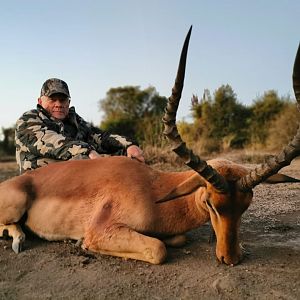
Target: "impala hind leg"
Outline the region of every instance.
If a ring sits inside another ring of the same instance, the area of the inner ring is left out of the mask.
[[[143,235],[126,226],[118,224],[101,230],[101,232],[96,228],[91,228],[86,235],[82,247],[89,250],[103,254],[145,261],[154,264],[160,264],[165,260],[167,253],[164,243],[158,239]]]
[[[21,229],[21,227],[17,224],[21,219],[24,215],[28,207],[31,200],[34,196],[34,192],[31,183],[30,178],[24,177],[16,177],[0,184],[0,238],[7,232],[9,236],[13,238],[12,248],[14,252],[19,253],[22,249],[23,244],[25,240],[25,235]]]
[[[13,224],[9,225],[0,225],[0,237],[4,237],[6,235],[13,238],[12,248],[15,253],[18,253],[22,251],[22,249],[25,239],[25,235],[22,230],[20,226],[17,224]]]

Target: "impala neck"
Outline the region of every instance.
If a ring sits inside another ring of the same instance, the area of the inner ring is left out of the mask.
[[[160,223],[159,231],[161,231],[163,225],[163,232],[167,232],[169,234],[178,234],[183,233],[198,227],[209,221],[209,213],[202,203],[204,199],[202,198],[206,196],[206,192],[205,188],[199,188],[197,191],[187,196],[184,196],[177,200],[167,202],[160,204],[161,208],[160,210],[162,219]],[[172,212],[172,214],[169,213]]]

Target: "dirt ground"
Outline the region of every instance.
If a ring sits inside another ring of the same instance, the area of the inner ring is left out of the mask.
[[[46,242],[28,233],[24,251],[17,255],[11,249],[11,240],[0,239],[0,299],[167,299],[300,299],[300,182],[291,184],[261,185],[255,188],[254,201],[243,217],[241,229],[241,239],[247,253],[241,264],[233,267],[219,264],[214,253],[214,243],[209,243],[210,226],[206,225],[188,234],[188,243],[181,249],[168,248],[168,260],[162,265],[151,265],[140,261],[128,260],[85,252],[77,247],[74,242]],[[15,163],[0,163],[0,181],[13,176],[17,173]],[[290,166],[285,168],[282,172],[300,178],[300,158]]]

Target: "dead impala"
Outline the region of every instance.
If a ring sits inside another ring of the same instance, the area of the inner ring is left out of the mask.
[[[176,80],[169,99],[163,120],[167,137],[174,143],[174,150],[192,170],[183,172],[162,172],[126,157],[104,157],[97,160],[82,160],[63,162],[46,166],[8,180],[0,184],[0,234],[6,231],[13,239],[12,248],[17,253],[21,250],[25,237],[18,222],[27,212],[26,226],[39,236],[50,241],[67,239],[82,240],[82,248],[104,254],[140,260],[156,264],[163,263],[167,256],[166,245],[178,245],[184,242],[184,233],[211,220],[216,236],[216,254],[219,260],[227,264],[237,264],[241,259],[241,250],[239,244],[239,228],[241,216],[250,204],[253,196],[252,189],[276,173],[300,154],[300,127],[293,139],[280,154],[271,158],[265,163],[250,171],[245,167],[226,160],[217,159],[206,162],[187,149],[176,128],[176,114],[183,87],[188,46],[191,28],[182,49]],[[297,101],[300,105],[300,53],[299,46],[294,66],[293,85]]]

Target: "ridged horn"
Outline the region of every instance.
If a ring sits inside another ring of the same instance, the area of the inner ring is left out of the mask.
[[[293,87],[296,99],[298,103],[298,108],[300,111],[300,42],[298,48],[298,49],[295,60],[293,72]]]
[[[167,137],[173,144],[172,150],[181,158],[182,158],[186,165],[197,172],[206,180],[213,185],[216,190],[221,193],[226,193],[228,190],[228,186],[225,180],[217,171],[207,164],[205,160],[202,160],[199,156],[194,154],[193,151],[187,148],[185,142],[183,142],[178,132],[176,124],[176,115],[177,111],[183,88],[184,82],[187,55],[189,42],[192,29],[192,26],[191,26],[185,39],[181,54],[176,78],[174,87],[172,89],[172,93],[168,100],[167,106],[165,112],[163,119],[164,127],[164,133]]]
[[[277,173],[280,169],[290,164],[292,160],[296,157],[300,155],[300,121],[299,126],[296,134],[292,140],[283,148],[282,152],[275,156],[270,157],[266,162],[260,165],[255,169],[245,176],[240,179],[237,183],[238,188],[242,191],[246,191],[251,189],[264,181],[270,176]],[[298,48],[295,60],[293,71],[293,86],[296,99],[298,104],[298,108],[300,109],[300,42]]]

